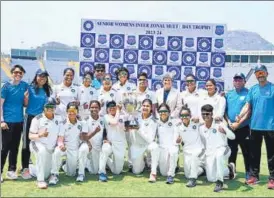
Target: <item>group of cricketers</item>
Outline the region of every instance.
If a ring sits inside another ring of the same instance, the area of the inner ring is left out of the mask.
[[[163,87],[155,91],[148,89],[148,77],[146,73],[138,73],[137,85],[129,79],[130,74],[125,66],[116,70],[115,76],[105,73],[105,64],[96,64],[93,72],[86,71],[83,76],[83,81],[78,85],[73,83],[75,73],[72,68],[66,68],[63,73],[63,83],[51,87],[47,71],[38,69],[32,82],[28,84],[22,80],[25,70],[21,65],[15,65],[11,71],[13,80],[4,84],[1,91],[1,124],[2,134],[1,167],[1,182],[4,181],[2,175],[7,155],[9,155],[9,165],[6,177],[10,179],[17,179],[17,157],[22,130],[22,164],[21,175],[25,180],[36,176],[38,188],[45,189],[50,185],[55,185],[60,182],[59,171],[63,171],[69,176],[76,177],[76,182],[84,182],[86,172],[93,174],[98,174],[99,181],[104,182],[108,181],[107,171],[117,175],[121,174],[126,160],[129,170],[134,174],[140,174],[146,169],[150,170],[149,182],[153,183],[157,181],[157,175],[167,176],[166,183],[173,184],[175,175],[179,167],[179,156],[183,154],[183,162],[184,174],[187,180],[186,187],[195,187],[199,176],[206,175],[207,181],[216,183],[214,193],[223,190],[224,179],[234,179],[236,175],[236,158],[239,144],[241,148],[245,163],[246,179],[245,184],[254,185],[259,182],[259,173],[262,137],[265,138],[270,176],[269,175],[268,189],[274,189],[274,85],[267,80],[268,73],[265,65],[258,65],[254,71],[259,83],[248,90],[245,86],[245,76],[241,73],[235,74],[233,78],[234,90],[220,94],[217,89],[215,79],[208,79],[205,89],[197,89],[194,74],[189,74],[185,77],[186,85],[186,90],[181,92],[172,86],[173,75],[169,73],[165,74],[162,79]],[[133,102],[128,100],[128,96],[135,97],[134,111],[130,113],[127,105]],[[35,164],[31,163],[30,156],[31,152],[35,158]],[[113,83],[114,76],[118,80]],[[127,124],[134,121],[135,125]],[[23,107],[27,108],[23,114]]]

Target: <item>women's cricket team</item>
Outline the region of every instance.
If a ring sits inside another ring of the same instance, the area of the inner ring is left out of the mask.
[[[36,176],[38,188],[45,189],[50,185],[55,185],[60,182],[59,170],[63,170],[68,176],[76,177],[77,182],[84,181],[86,172],[99,175],[99,181],[104,182],[108,181],[107,172],[110,171],[114,174],[120,174],[123,169],[126,157],[128,162],[130,171],[134,174],[140,174],[146,169],[150,170],[149,182],[156,182],[158,174],[167,177],[166,184],[173,184],[178,165],[179,155],[183,154],[184,174],[187,179],[186,187],[196,187],[197,178],[206,173],[207,181],[217,183],[213,191],[218,192],[223,189],[224,179],[235,179],[235,165],[227,162],[231,152],[227,143],[228,139],[235,140],[235,135],[227,126],[224,117],[226,102],[225,98],[219,95],[216,89],[216,83],[212,78],[206,82],[206,90],[196,88],[195,77],[191,74],[186,76],[186,90],[182,92],[172,87],[172,75],[168,73],[164,75],[162,81],[163,87],[154,92],[148,88],[147,73],[139,73],[137,81],[137,86],[129,80],[129,71],[123,67],[116,71],[118,81],[112,85],[112,75],[103,73],[100,77],[90,72],[85,72],[81,86],[73,84],[74,71],[71,67],[64,70],[62,83],[51,88],[49,84],[48,73],[40,69],[36,73],[33,82],[23,91],[26,110],[24,125],[22,160],[22,176],[25,180]],[[138,127],[124,125],[130,116],[125,110],[123,99],[126,94],[134,94],[138,104],[137,114]],[[16,180],[15,171],[9,169],[7,176]],[[35,165],[29,164],[30,152],[35,156]],[[94,67],[95,73],[106,68],[99,64]],[[93,83],[94,79],[101,84],[99,89],[94,88]],[[16,65],[15,70],[21,71],[23,67]],[[21,81],[18,75],[16,80]],[[182,153],[179,151],[182,144]],[[1,112],[5,115],[5,109]]]

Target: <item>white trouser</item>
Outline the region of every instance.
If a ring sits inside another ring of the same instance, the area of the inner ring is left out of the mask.
[[[105,169],[107,164],[111,170],[112,173],[115,174],[119,174],[121,173],[123,169],[125,152],[126,148],[125,143],[121,142],[117,143],[118,142],[114,143],[112,141],[112,145],[111,145],[108,143],[104,143],[102,147],[102,151],[100,154],[99,169],[99,173],[103,173],[106,174],[106,170]],[[110,155],[113,154],[113,158],[110,158]]]
[[[66,162],[65,171],[68,176],[75,176],[78,163],[79,161],[79,174],[84,174],[84,170],[82,173],[80,170],[80,166],[84,167],[85,166],[84,161],[85,156],[86,156],[84,152],[79,150],[80,149],[74,150],[66,149],[66,151],[61,151],[59,147],[57,146],[53,154],[52,168],[51,173],[54,174],[59,174],[59,169],[61,165],[63,156],[66,156]]]
[[[205,165],[205,150],[203,149],[191,149],[193,150],[189,151],[184,150],[183,154],[184,168],[184,173],[186,178],[191,179],[197,179],[199,175],[201,175],[203,172],[203,168]]]
[[[86,162],[86,166],[88,169],[90,174],[98,174],[99,168],[99,163],[101,150],[98,150],[94,148],[92,148],[92,150],[88,153]]]
[[[30,170],[31,173],[35,173],[31,175],[38,177],[37,178],[37,181],[44,181],[49,177],[52,165],[52,156],[53,150],[48,150],[42,143],[38,142],[31,141],[30,146],[30,151],[34,154],[36,161],[36,165],[33,170]]]
[[[131,165],[132,165],[131,153],[132,139],[131,133],[135,133],[133,132],[128,132],[124,133],[126,134],[126,139],[128,147],[128,164]]]
[[[131,147],[131,148],[133,171],[134,174],[139,174],[144,171],[145,163],[144,158],[146,153],[149,153],[151,156],[151,172],[152,174],[156,174],[157,173],[157,169],[159,158],[160,152],[158,144],[154,142],[153,142],[148,145],[149,146],[134,144]]]
[[[229,147],[228,146],[226,147],[220,147],[211,152],[206,152],[206,170],[207,180],[211,182],[215,182],[218,180],[222,181],[223,183],[224,177],[229,175],[229,170],[227,165],[228,159],[231,153],[231,151]]]
[[[171,146],[170,148],[166,148],[160,147],[160,153],[159,164],[160,172],[162,176],[170,176],[174,177],[175,175],[175,171],[179,154],[179,147],[177,146]]]

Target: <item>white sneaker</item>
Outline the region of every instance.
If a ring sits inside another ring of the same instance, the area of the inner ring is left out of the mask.
[[[24,179],[31,179],[32,177],[30,173],[30,170],[28,168],[24,168],[21,173],[21,177]]]
[[[84,177],[86,177],[82,174],[79,174],[76,180],[78,182],[83,182],[84,181]]]
[[[58,180],[58,175],[52,174],[50,177],[49,181],[49,185],[56,185],[58,183],[59,179]]]
[[[1,183],[5,182],[4,181],[2,175],[1,176]]]
[[[16,173],[17,172],[12,171],[8,171],[6,175],[7,178],[11,180],[16,180],[18,177]]]

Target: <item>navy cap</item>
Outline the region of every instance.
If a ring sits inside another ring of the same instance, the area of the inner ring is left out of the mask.
[[[39,69],[36,71],[36,75],[42,75],[49,76],[48,72],[45,70]]]
[[[233,78],[235,79],[236,78],[243,78],[241,79],[245,80],[245,75],[242,73],[236,73]]]
[[[109,101],[108,103],[107,101],[106,108],[115,107],[116,106],[116,102],[114,101]]]
[[[267,69],[265,65],[259,65],[255,67],[255,69],[254,73],[256,73],[258,71],[263,71],[267,72]]]
[[[94,69],[105,69],[105,64],[96,64],[95,66],[94,64]]]

